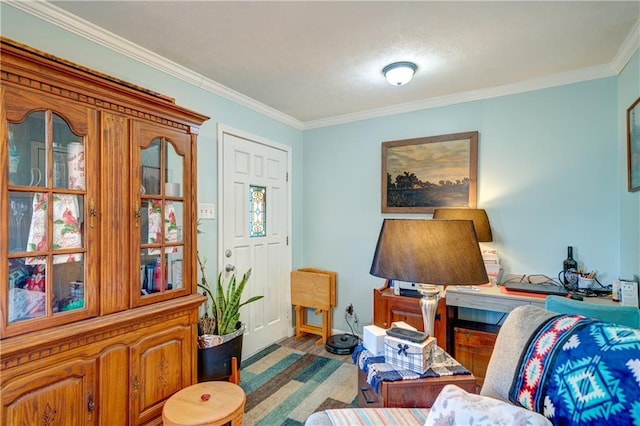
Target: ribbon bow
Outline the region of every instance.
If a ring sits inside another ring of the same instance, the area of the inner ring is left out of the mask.
[[[406,356],[408,356],[407,349],[410,347],[406,344],[401,344],[399,343],[397,344],[398,348],[398,355],[402,355],[403,354]]]

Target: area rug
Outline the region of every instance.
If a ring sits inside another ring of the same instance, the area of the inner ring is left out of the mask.
[[[243,424],[264,426],[281,425],[302,425],[307,417],[314,412],[330,408],[357,407],[357,368],[352,363],[306,353],[290,348],[275,344],[242,362],[240,385],[246,394],[245,414]]]

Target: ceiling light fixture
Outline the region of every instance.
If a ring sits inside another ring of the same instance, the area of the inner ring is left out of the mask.
[[[401,86],[407,83],[412,79],[415,72],[417,68],[416,64],[409,62],[397,62],[388,65],[383,68],[382,72],[385,77],[390,84],[396,86]]]

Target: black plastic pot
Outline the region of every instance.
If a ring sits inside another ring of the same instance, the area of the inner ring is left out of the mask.
[[[228,341],[216,346],[202,349],[198,348],[198,382],[225,380],[231,376],[232,372],[232,365],[231,361],[232,357],[236,357],[238,361],[238,369],[241,369],[241,361],[243,334],[241,334]]]

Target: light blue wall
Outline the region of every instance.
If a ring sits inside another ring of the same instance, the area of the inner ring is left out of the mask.
[[[479,130],[478,206],[487,209],[495,240],[482,246],[497,249],[506,273],[541,274],[556,277],[566,256],[566,247],[572,244],[577,261],[587,270],[596,270],[603,283],[608,284],[620,274],[620,159],[622,147],[618,138],[618,97],[617,78],[612,77],[554,88],[307,131],[304,135],[304,265],[338,272],[338,307],[334,316],[337,329],[346,325],[340,313],[352,302],[362,324],[372,321],[372,289],[383,285],[383,280],[368,274],[382,218],[403,216],[380,214],[380,184],[381,142],[385,141]],[[636,273],[640,267],[637,260],[631,267]]]
[[[302,189],[302,132],[235,103],[145,65],[20,11],[4,3],[0,3],[1,29],[3,36],[93,69],[174,98],[177,104],[211,117],[201,128],[198,140],[198,202],[217,203],[217,127],[218,123],[292,147],[292,191],[293,207],[292,242],[294,266],[301,264],[302,245],[301,241],[302,217],[301,211]],[[217,260],[217,221],[203,220],[200,229],[205,232],[199,236],[199,251],[209,260],[208,279],[215,280]]]
[[[620,201],[620,228],[621,232],[620,245],[620,273],[622,277],[630,278],[635,275],[637,281],[640,270],[640,192],[627,193],[627,156],[626,151],[627,141],[626,118],[626,110],[640,95],[640,50],[638,50],[620,74],[618,79],[619,113],[619,144],[621,148],[619,159],[619,175],[621,192]]]

